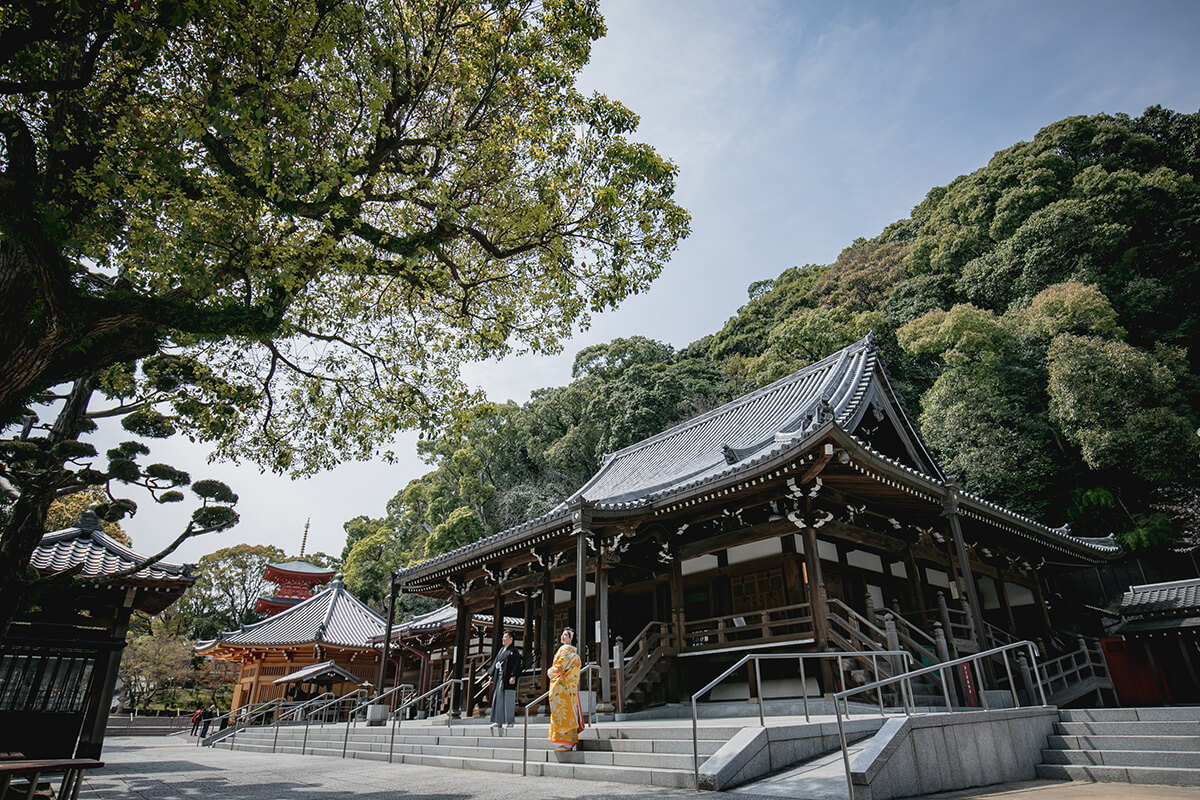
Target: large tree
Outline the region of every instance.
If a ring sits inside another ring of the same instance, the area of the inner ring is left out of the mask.
[[[1,467],[39,447],[36,476],[0,483],[10,507],[0,549],[0,585],[17,586],[43,528],[46,506],[75,478],[66,457],[88,457],[75,443],[87,431],[86,394],[98,387],[124,402],[104,412],[126,416],[126,427],[138,434],[179,432],[212,443],[217,456],[251,458],[274,470],[305,473],[372,452],[399,428],[429,425],[467,396],[457,377],[460,363],[523,348],[550,350],[578,323],[648,285],[688,229],[688,216],[673,200],[676,167],[629,138],[638,118],[614,100],[579,93],[574,80],[604,28],[595,0],[301,0],[295,3],[150,0],[35,0],[7,8],[0,23],[0,288],[0,348],[0,424],[10,436]],[[71,382],[78,397],[52,410],[39,405],[53,387]],[[43,435],[21,422],[58,413]]]

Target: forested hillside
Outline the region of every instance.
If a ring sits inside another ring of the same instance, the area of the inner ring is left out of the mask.
[[[681,350],[637,336],[587,348],[578,353],[569,385],[539,390],[524,404],[482,404],[420,449],[433,469],[396,493],[382,518],[359,517],[346,523],[345,568],[349,585],[368,601],[382,602],[388,572],[544,513],[594,473],[604,455],[808,364],[874,330],[894,380],[944,467],[970,490],[1056,526],[1067,521],[1079,536],[1118,535],[1130,548],[1198,546],[1200,511],[1195,482],[1200,445],[1197,429],[1200,389],[1191,363],[1200,347],[1200,116],[1152,107],[1139,117],[1097,115],[1064,119],[994,156],[984,168],[930,191],[921,205],[873,239],[853,242],[833,264],[798,266],[749,287],[749,301],[721,330]]]

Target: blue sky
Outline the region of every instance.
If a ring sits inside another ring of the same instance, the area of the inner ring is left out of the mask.
[[[1135,115],[1154,103],[1185,113],[1200,110],[1200,2],[948,2],[740,2],[700,0],[601,0],[610,34],[597,44],[580,84],[620,100],[643,118],[638,136],[680,165],[678,199],[693,214],[693,232],[650,291],[597,318],[556,356],[528,356],[469,366],[463,376],[495,399],[524,401],[533,389],[567,382],[575,350],[619,336],[644,335],[681,346],[718,329],[745,302],[747,285],[797,264],[829,262],[856,237],[870,237],[907,214],[929,189],[982,166],[996,151],[1033,136],[1040,127],[1069,115],[1122,112]],[[311,480],[292,482],[247,466],[205,465],[206,451],[182,441],[158,444],[153,455],[203,477],[221,477],[238,491],[243,522],[233,530],[192,541],[181,550],[180,561],[240,542],[275,544],[294,553],[307,517],[313,518],[309,549],[341,552],[343,522],[357,515],[382,516],[387,499],[428,468],[415,457],[415,436],[402,436],[397,443],[400,463],[349,464]],[[180,508],[152,508],[148,501],[126,528],[144,553],[156,549],[185,524]]]

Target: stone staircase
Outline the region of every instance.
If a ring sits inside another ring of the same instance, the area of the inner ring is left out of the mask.
[[[607,724],[585,729],[577,752],[557,752],[548,740],[546,723],[530,723],[528,774],[683,788],[693,787],[691,726],[681,726]],[[443,724],[404,724],[396,731],[391,762],[520,774],[522,767],[522,726],[497,732],[485,725],[471,722],[448,727]],[[222,740],[215,747],[255,752],[301,753],[313,755],[341,757],[346,733],[345,724],[310,728],[305,744],[303,726],[281,727],[276,741],[274,727],[239,731],[235,741]],[[345,753],[347,758],[389,760],[390,727],[352,727]],[[701,764],[739,730],[740,726],[709,726],[699,728],[699,749]]]
[[[1037,775],[1042,778],[1083,781],[1200,786],[1200,707],[1164,707],[1153,708],[1061,710],[1055,733],[1048,738],[1048,747],[1042,751],[1043,763],[1037,766]]]

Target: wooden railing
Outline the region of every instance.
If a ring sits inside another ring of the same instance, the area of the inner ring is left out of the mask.
[[[1078,648],[1057,658],[1038,664],[1039,676],[1052,703],[1057,704],[1067,703],[1092,691],[1112,688],[1112,681],[1098,640],[1078,637]]]
[[[684,620],[680,637],[680,652],[699,652],[718,649],[793,640],[813,636],[814,630],[810,604],[804,603],[789,606],[746,612],[699,620]]]
[[[937,604],[934,608],[912,611],[907,615],[919,626],[932,631],[934,623],[940,623],[952,649],[952,655],[980,651],[979,638],[976,634],[970,615],[964,604],[947,602],[943,593],[939,591]]]
[[[625,703],[663,657],[674,652],[671,626],[666,622],[652,621],[626,646],[618,639],[616,660],[614,666],[617,691],[617,711],[623,713]]]

